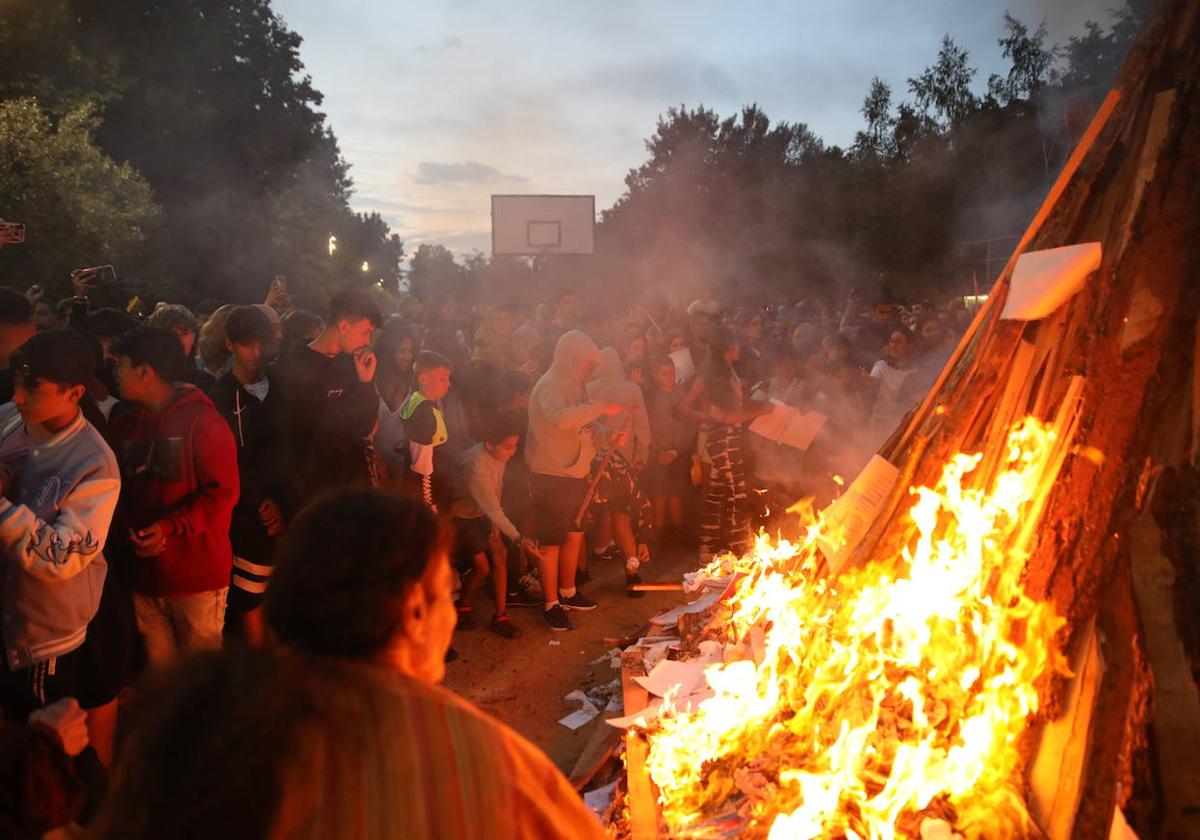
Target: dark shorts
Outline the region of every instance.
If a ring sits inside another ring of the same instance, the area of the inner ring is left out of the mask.
[[[475,555],[482,553],[489,553],[489,539],[493,530],[492,521],[486,516],[468,519],[453,518],[456,535],[455,551],[453,556],[455,568],[462,572],[472,568]]]
[[[557,546],[565,543],[567,534],[576,530],[574,520],[587,492],[588,481],[585,477],[579,479],[531,473],[530,480],[536,527],[536,538],[542,546]]]
[[[25,722],[31,712],[63,698],[77,696],[80,668],[83,656],[79,648],[70,652],[16,671],[9,670],[6,662],[0,662],[0,705],[5,721]]]

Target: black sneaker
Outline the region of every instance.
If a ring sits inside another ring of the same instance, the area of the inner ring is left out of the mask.
[[[533,594],[523,587],[507,594],[507,604],[511,607],[538,607],[543,606],[544,602],[542,596]]]
[[[551,609],[543,611],[543,618],[551,630],[558,632],[574,629],[561,604],[556,604]]]
[[[589,571],[584,569],[585,570],[577,570],[576,575],[576,584],[585,584],[591,582],[591,577]]]
[[[585,596],[582,592],[577,591],[574,595],[568,597],[560,595],[559,602],[564,609],[568,610],[589,611],[597,608],[598,602]]]
[[[465,630],[473,630],[477,628],[477,624],[470,609],[458,609],[457,616],[456,630],[464,631]]]
[[[626,593],[627,597],[632,598],[641,598],[645,596],[646,592],[633,589],[632,587],[643,582],[638,574],[634,573],[626,573],[625,579]]]
[[[521,630],[506,616],[494,616],[489,626],[491,630],[506,639],[516,639],[522,635]]]

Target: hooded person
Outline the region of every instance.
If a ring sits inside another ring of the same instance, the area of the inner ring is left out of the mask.
[[[641,491],[638,476],[648,460],[651,440],[649,420],[642,389],[627,378],[620,356],[614,348],[608,347],[600,352],[600,361],[594,377],[585,386],[590,400],[602,403],[614,403],[622,407],[619,413],[601,423],[609,433],[627,430],[631,433],[615,448],[619,457],[596,463],[600,476],[594,501],[598,515],[597,543],[607,542],[610,533],[612,545],[597,545],[597,553],[606,553],[616,549],[626,568],[628,594],[633,598],[641,595],[632,586],[641,582],[637,575],[640,563],[647,558],[646,533],[651,524],[652,514],[649,502]]]
[[[563,609],[592,610],[598,605],[575,589],[575,576],[583,536],[574,520],[587,492],[587,480],[596,451],[594,435],[601,432],[591,425],[602,416],[615,416],[623,408],[615,403],[589,402],[585,386],[600,362],[600,353],[594,341],[581,331],[569,330],[558,339],[550,368],[535,384],[530,395],[528,431],[525,454],[530,473],[531,491],[535,510],[537,538],[542,548],[539,565],[545,602],[544,618],[554,631],[572,629]]]
[[[615,403],[622,406],[622,410],[603,424],[608,430],[619,430],[629,424],[630,436],[617,450],[631,465],[637,467],[646,463],[650,446],[650,429],[643,391],[638,385],[628,379],[618,351],[610,346],[600,351],[600,360],[593,378],[586,384],[585,389],[589,400],[599,403]]]

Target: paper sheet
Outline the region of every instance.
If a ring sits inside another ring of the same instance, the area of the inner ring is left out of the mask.
[[[818,540],[818,545],[832,572],[838,573],[882,510],[899,477],[899,470],[884,458],[875,455],[842,495],[827,507],[822,515],[825,525],[824,536]]]
[[[677,624],[682,614],[693,614],[702,612],[716,602],[722,593],[715,590],[710,590],[702,597],[691,603],[679,606],[651,618],[650,623],[662,627],[669,627]]]
[[[583,691],[577,689],[566,695],[563,699],[569,702],[581,702],[580,708],[574,712],[560,719],[558,723],[574,731],[591,721],[599,714],[599,709],[591,702]]]
[[[1045,318],[1083,288],[1086,278],[1100,267],[1102,253],[1101,242],[1093,242],[1063,247],[1022,253],[1014,266],[1007,297],[1000,318],[1027,321]]]
[[[708,664],[698,660],[682,661],[662,660],[645,676],[634,677],[635,681],[654,696],[663,697],[672,689],[677,689],[678,696],[687,696],[692,694],[705,683],[704,671]]]
[[[625,729],[633,725],[643,725],[647,722],[657,717],[662,703],[660,698],[654,697],[647,706],[636,714],[605,719],[605,723],[616,728]]]
[[[695,374],[695,365],[689,348],[685,347],[677,351],[668,354],[675,366],[675,380],[676,384],[682,384],[692,379]]]
[[[584,793],[583,798],[586,806],[599,817],[607,811],[613,800],[617,783],[614,781],[606,785]]]
[[[823,427],[827,416],[814,412],[805,412],[776,400],[772,400],[773,408],[770,414],[757,417],[750,423],[749,430],[773,442],[792,447],[802,451],[806,451]]]

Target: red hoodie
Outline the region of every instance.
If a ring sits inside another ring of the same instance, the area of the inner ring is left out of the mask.
[[[118,518],[123,528],[142,528],[163,519],[167,534],[165,552],[155,558],[135,558],[135,589],[141,593],[161,597],[181,596],[228,587],[231,579],[232,551],[229,537],[231,514],[239,494],[236,445],[229,427],[206,395],[192,385],[178,384],[175,397],[158,415],[138,403],[113,418],[109,434],[121,466],[123,483]]]

